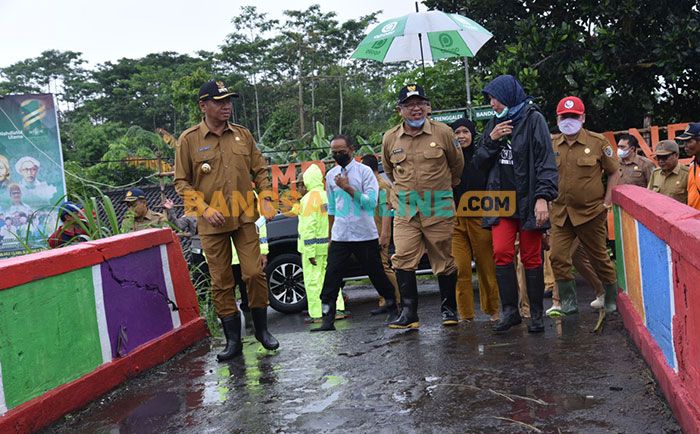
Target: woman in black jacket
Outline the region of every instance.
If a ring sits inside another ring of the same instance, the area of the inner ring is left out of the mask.
[[[528,327],[529,332],[544,332],[543,317],[543,301],[544,283],[541,244],[543,231],[549,228],[549,202],[557,197],[558,174],[548,127],[543,115],[526,95],[519,82],[511,75],[503,75],[496,78],[484,88],[483,93],[496,113],[496,117],[489,121],[474,156],[474,163],[483,170],[488,170],[486,190],[506,192],[514,192],[515,204],[510,203],[513,214],[507,217],[485,217],[482,226],[492,229],[494,257],[502,309],[501,320],[492,328],[497,332],[503,332],[522,322],[518,309],[518,288],[514,262],[516,233],[520,240],[520,254],[525,270],[527,290],[530,306],[531,321]]]

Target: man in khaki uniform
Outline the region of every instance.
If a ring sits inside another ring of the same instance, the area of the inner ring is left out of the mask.
[[[615,311],[617,287],[615,267],[607,253],[606,235],[607,212],[611,205],[611,190],[617,183],[619,175],[619,164],[613,153],[612,147],[604,136],[582,128],[585,118],[585,106],[579,98],[570,96],[561,100],[557,107],[558,126],[562,134],[553,135],[553,143],[559,174],[559,195],[552,203],[551,218],[551,261],[562,306],[562,314],[577,313],[578,307],[575,284],[572,271],[572,243],[578,237],[605,289],[604,308],[609,312]],[[603,186],[602,173],[608,174],[607,189]]]
[[[379,194],[377,207],[374,218],[379,235],[380,253],[382,263],[384,271],[394,288],[396,302],[400,302],[400,297],[396,275],[390,260],[389,247],[391,243],[391,235],[392,213],[390,201],[393,188],[379,173],[377,156],[368,153],[361,158],[361,163],[371,168],[377,180],[379,188]],[[379,298],[379,308],[371,311],[371,315],[380,315],[388,312],[385,307],[385,300],[381,295]]]
[[[271,185],[267,172],[267,165],[250,132],[245,127],[227,122],[233,112],[231,98],[238,95],[229,91],[222,82],[209,81],[202,86],[199,93],[199,106],[205,119],[195,126],[183,132],[177,144],[175,168],[175,188],[183,199],[186,209],[193,209],[198,216],[198,228],[203,249],[206,255],[212,280],[212,293],[216,312],[221,320],[227,342],[225,350],[216,356],[220,362],[242,354],[240,331],[241,322],[235,300],[234,283],[232,268],[232,240],[240,259],[241,270],[248,292],[256,339],[267,349],[277,349],[280,343],[267,331],[268,288],[264,271],[265,257],[261,256],[258,233],[254,222],[259,218],[257,201],[252,190],[251,179],[260,191],[270,191]]]
[[[633,136],[629,134],[622,134],[619,139],[617,146],[617,153],[620,160],[620,176],[618,181],[618,185],[636,185],[646,189],[652,172],[655,167],[654,163],[648,159],[638,154],[638,140]]]
[[[674,140],[664,140],[657,143],[654,154],[660,166],[653,171],[648,186],[649,189],[656,192],[670,197],[684,204],[687,204],[688,194],[687,187],[689,170],[687,166],[679,164],[679,146]]]
[[[456,265],[451,253],[451,244],[455,211],[452,187],[459,184],[464,164],[464,158],[451,128],[445,124],[428,119],[428,101],[422,88],[417,85],[407,85],[400,90],[397,107],[404,121],[384,134],[382,146],[382,160],[386,173],[394,183],[394,235],[395,251],[392,262],[396,272],[401,296],[402,308],[400,317],[388,326],[392,328],[419,328],[417,309],[417,284],[415,271],[423,255],[427,250],[433,273],[437,274],[440,291],[442,322],[445,326],[458,324],[455,289],[457,280]]]
[[[137,231],[145,229],[155,228],[168,227],[168,219],[164,214],[152,211],[148,207],[147,199],[144,191],[138,188],[134,188],[127,191],[126,195],[123,201],[127,204],[128,208],[127,212],[122,220],[121,229],[123,233]]]

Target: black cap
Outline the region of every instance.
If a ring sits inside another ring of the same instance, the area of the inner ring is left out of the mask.
[[[138,188],[133,188],[129,190],[128,190],[124,199],[123,198],[123,202],[130,202],[135,201],[138,199],[146,199],[146,195],[144,191]]]
[[[413,96],[417,96],[427,101],[430,101],[425,95],[424,89],[420,86],[416,84],[410,84],[403,87],[399,92],[398,103],[400,104],[409,98]]]
[[[199,100],[204,101],[210,99],[219,100],[230,97],[239,97],[238,93],[232,92],[228,90],[222,81],[211,80],[202,85],[199,92]]]
[[[688,127],[685,130],[681,135],[676,137],[676,140],[682,140],[680,141],[688,140],[692,138],[700,138],[700,121],[695,123],[689,123]]]

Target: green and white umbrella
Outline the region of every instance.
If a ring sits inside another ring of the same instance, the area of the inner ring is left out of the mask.
[[[455,57],[473,57],[477,52],[493,35],[486,29],[469,18],[456,14],[450,14],[439,11],[415,12],[414,13],[385,21],[375,27],[363,40],[352,54],[351,58],[376,60],[386,63],[415,60],[430,61]]]

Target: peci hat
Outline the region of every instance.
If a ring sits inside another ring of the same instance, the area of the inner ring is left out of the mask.
[[[235,92],[229,91],[222,81],[211,80],[202,85],[199,92],[199,101],[205,101],[210,99],[217,100],[221,100],[230,97],[237,97],[240,95]]]
[[[673,140],[663,140],[658,142],[654,151],[654,155],[658,156],[662,156],[669,155],[674,153],[679,154],[679,147],[677,143]]]
[[[585,113],[585,106],[581,99],[575,96],[568,96],[559,101],[557,106],[556,113],[557,115],[568,114],[572,114],[581,115]]]
[[[684,141],[693,138],[700,138],[700,122],[693,123],[689,123],[687,128],[685,130],[681,135],[676,137],[676,140],[680,140]]]
[[[146,199],[146,195],[144,191],[138,188],[133,188],[129,190],[128,190],[124,199],[123,198],[123,202],[132,202],[137,200],[138,199]]]
[[[409,98],[413,96],[418,96],[424,100],[429,101],[425,94],[424,89],[420,86],[416,84],[410,84],[401,88],[399,92],[398,99],[398,103],[401,104]]]

